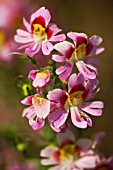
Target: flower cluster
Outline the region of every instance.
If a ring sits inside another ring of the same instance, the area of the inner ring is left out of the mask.
[[[64,34],[59,34],[61,31],[56,24],[50,23],[51,17],[50,13],[45,7],[41,7],[41,8],[32,14],[28,23],[24,17],[23,19],[23,23],[27,31],[21,29],[17,29],[17,35],[14,36],[16,42],[24,44],[17,49],[20,50],[25,49],[25,54],[26,58],[36,66],[36,70],[31,70],[27,77],[31,80],[31,88],[33,92],[26,96],[21,102],[25,105],[31,105],[23,110],[23,116],[29,119],[29,123],[33,130],[39,129],[43,127],[45,123],[45,119],[47,118],[51,128],[56,132],[60,132],[65,134],[65,131],[70,128],[70,124],[74,125],[75,127],[84,129],[88,126],[92,126],[92,121],[89,115],[98,116],[102,116],[102,110],[104,106],[103,102],[98,100],[94,101],[93,99],[99,90],[99,82],[98,77],[99,73],[97,67],[99,64],[99,60],[96,58],[91,58],[91,56],[97,55],[104,51],[104,48],[100,46],[102,39],[100,36],[93,35],[92,37],[88,38],[86,34],[82,33],[72,32],[71,31],[67,33],[67,36]],[[47,165],[51,165],[59,164],[55,167],[49,169],[52,170],[72,170],[80,170],[92,168],[96,167],[98,162],[102,163],[99,156],[93,149],[94,141],[89,141],[80,139],[75,144],[73,140],[72,141],[68,140],[67,142],[60,143],[59,148],[56,146],[49,146],[40,152],[42,157],[47,157],[47,159],[42,160],[42,164]],[[52,60],[49,61],[48,65],[43,68],[40,67],[36,61],[34,55],[38,54],[39,51],[41,51],[43,55],[52,55]],[[75,65],[77,69],[77,74],[74,70]],[[70,38],[71,42],[66,40],[67,37]]]

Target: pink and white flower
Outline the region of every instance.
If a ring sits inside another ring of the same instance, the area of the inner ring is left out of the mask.
[[[50,111],[50,101],[44,98],[42,98],[36,94],[36,95],[26,97],[26,98],[21,101],[21,103],[23,103],[25,105],[32,105],[30,106],[29,107],[24,109],[23,112],[22,116],[25,117],[27,117],[29,119],[29,123],[30,125],[33,129],[34,130],[40,129],[40,128],[44,126],[45,120],[45,119],[48,115]]]
[[[107,159],[105,158],[100,159],[95,168],[93,169],[96,170],[113,170],[113,157],[111,157]]]
[[[47,70],[42,71],[38,70],[31,70],[28,76],[29,78],[33,80],[32,85],[36,88],[38,92],[43,92],[44,88],[48,83],[50,80],[50,72]]]
[[[25,18],[23,18],[23,22],[25,27],[26,27],[27,31],[21,30],[23,29],[18,29],[17,31],[17,35],[15,35],[15,41],[21,43],[26,44],[22,46],[18,49],[26,48],[25,51],[26,54],[30,56],[32,56],[36,54],[40,49],[41,48],[44,55],[49,55],[52,50],[53,50],[53,46],[51,42],[56,42],[65,40],[65,34],[55,35],[61,31],[55,24],[49,24],[51,17],[50,13],[49,12],[45,7],[41,7],[41,8],[31,15],[30,22],[30,23],[27,22]]]
[[[40,155],[45,158],[41,160],[41,164],[44,165],[56,165],[48,169],[49,170],[77,170],[90,169],[95,167],[97,162],[99,158],[98,154],[91,148],[92,146],[93,141],[89,139],[80,139],[75,143],[71,136],[70,138],[71,133],[67,134],[67,132],[65,133],[68,135],[62,134],[58,134],[59,138],[62,138],[62,141],[59,142],[59,146],[48,146],[43,149],[40,154]]]
[[[104,48],[99,46],[102,41],[102,38],[98,36],[94,35],[90,38],[88,39],[86,34],[82,33],[70,32],[66,35],[73,40],[73,43],[66,41],[65,41],[55,44],[54,49],[58,51],[60,53],[58,54],[54,54],[51,58],[57,62],[66,62],[66,64],[56,69],[56,74],[60,76],[58,77],[62,80],[66,79],[70,74],[71,74],[74,63],[75,63],[79,71],[80,72],[84,75],[86,79],[95,79],[97,74],[98,74],[96,67],[94,65],[96,65],[97,66],[99,63],[97,59],[89,58],[85,58],[88,56],[96,55],[101,53],[104,49]]]
[[[49,121],[51,126],[56,132],[60,132],[63,126],[64,128],[65,126],[65,124],[68,117],[69,113],[71,114],[71,120],[73,124],[77,127],[81,128],[85,128],[88,126],[86,125],[92,126],[92,122],[90,118],[86,113],[88,113],[95,116],[101,116],[102,114],[103,102],[99,101],[88,101],[88,100],[93,98],[96,94],[98,90],[97,88],[98,84],[98,80],[96,79],[86,81],[84,77],[80,72],[77,76],[77,74],[72,74],[69,79],[68,86],[68,92],[64,91],[66,90],[59,89],[55,89],[49,92],[48,93],[47,98],[50,100],[51,104],[51,111],[49,115],[48,116]]]

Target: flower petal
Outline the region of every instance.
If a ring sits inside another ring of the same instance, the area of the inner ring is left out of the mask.
[[[67,41],[63,41],[63,42],[58,43],[54,45],[54,49],[61,53],[61,54],[66,55],[68,51],[71,51],[69,50],[74,48],[73,44]],[[73,52],[72,50],[71,54],[72,56],[72,52]],[[69,54],[68,53],[68,55],[69,55]]]
[[[77,87],[77,85],[81,85],[84,86],[84,82],[85,82],[84,76],[80,73],[78,75],[75,73],[74,73],[70,76],[68,84],[69,91],[71,89],[76,85]]]
[[[35,96],[32,98],[32,102],[36,113],[37,117],[45,119],[48,115],[50,111],[50,101],[44,98],[40,98],[40,97]]]
[[[82,73],[86,79],[95,79],[96,78],[96,73],[95,73],[95,70],[93,70],[94,69],[94,67],[91,67],[92,70],[94,71],[91,71],[86,67],[86,64],[80,61],[76,62],[76,65],[80,73]],[[88,65],[87,65],[88,66]],[[89,67],[90,67],[90,66]],[[95,68],[96,69],[96,68]]]
[[[80,114],[77,108],[73,107],[71,107],[71,117],[72,123],[76,126],[80,128],[86,128],[87,127],[87,123],[81,116],[80,118]]]
[[[50,101],[52,101],[56,103],[60,103],[61,105],[65,105],[64,104],[67,99],[66,91],[65,90],[57,89],[52,90],[54,91],[49,91],[47,97]]]
[[[50,53],[53,49],[53,45],[48,41],[44,42],[42,44],[42,51],[44,55],[49,55]]]
[[[65,64],[64,66],[60,66],[60,67],[56,69],[56,74],[59,75],[59,79],[62,80],[64,80],[71,74],[72,70],[72,65],[69,63]]]
[[[30,96],[29,96],[25,98],[21,101],[22,104],[27,105],[31,105],[32,103],[32,99],[34,95]]]
[[[23,18],[23,23],[26,28],[30,33],[31,31],[31,27],[29,23],[27,22],[25,18]]]

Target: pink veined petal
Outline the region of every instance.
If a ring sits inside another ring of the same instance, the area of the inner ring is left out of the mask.
[[[76,45],[77,41],[77,37],[81,37],[81,39],[87,39],[87,35],[83,33],[71,32],[69,32],[68,34],[67,32],[67,36],[73,40]]]
[[[18,36],[26,37],[26,38],[31,36],[31,33],[28,32],[21,29],[17,29],[17,32]]]
[[[29,73],[28,78],[32,79],[33,81],[35,78],[38,71],[39,73],[39,70],[31,70]]]
[[[71,119],[73,124],[79,128],[83,128],[83,129],[87,127],[87,123],[81,116],[80,118],[80,114],[77,108],[73,107],[70,108],[71,112]]]
[[[33,131],[34,130],[37,130],[43,127],[45,123],[45,120],[43,119],[38,122],[34,121],[31,126],[32,126]]]
[[[31,43],[29,43],[25,45],[20,46],[18,49],[18,50],[22,50],[22,49],[30,47],[32,45],[32,41]]]
[[[96,166],[98,157],[97,155],[88,155],[90,156],[85,156],[81,158],[80,158],[76,161],[76,165],[81,168],[86,168],[84,169],[89,168],[87,169],[91,168],[94,168]]]
[[[60,67],[56,69],[56,74],[59,75],[61,76],[59,76],[60,80],[64,80],[65,79],[71,74],[72,70],[72,65],[69,63],[65,64],[64,66],[60,66]]]
[[[87,81],[85,88],[85,90],[89,92],[87,97],[85,98],[89,97],[88,96],[92,94],[92,93],[97,87],[99,83],[98,79],[91,79]],[[96,91],[95,91],[96,93],[98,92]],[[84,99],[86,100],[88,99]]]
[[[96,74],[95,71],[92,71],[92,72],[84,65],[86,64],[80,61],[79,61],[75,63],[77,64],[76,65],[80,73],[82,73],[86,79],[95,79],[96,78]]]
[[[86,106],[84,103],[83,108],[81,104],[81,109],[86,112],[92,115],[97,116],[101,116],[102,114],[103,102],[99,102],[101,101],[97,102],[92,102],[86,103]]]
[[[100,44],[102,41],[102,37],[94,35],[88,39],[88,43],[90,43],[94,46],[96,46],[100,45]]]
[[[49,122],[54,122],[59,119],[60,119],[60,117],[64,114],[68,115],[66,114],[68,113],[64,108],[60,108],[50,113],[48,117]]]
[[[70,49],[75,47],[73,45],[73,44],[67,41],[63,41],[63,42],[58,43],[54,45],[54,49],[56,50],[65,56]]]
[[[97,55],[103,52],[105,49],[104,47],[100,47],[96,48],[96,49],[94,54]]]
[[[61,114],[59,118],[58,119],[54,121],[54,126],[56,127],[60,127],[65,123],[68,116],[68,112],[70,112],[64,109],[63,109],[59,111],[61,111],[60,115]],[[57,112],[56,113],[57,115]]]
[[[84,82],[85,82],[84,76],[80,73],[78,75],[75,73],[71,75],[69,79],[68,86],[69,90],[73,88],[75,85],[79,85],[79,84],[83,86],[84,86]]]
[[[34,44],[33,44],[25,50],[25,53],[31,57],[35,55],[37,53],[38,53],[41,47],[41,44],[40,43],[36,43]]]
[[[52,59],[57,62],[66,62],[66,57],[64,56],[62,56],[54,54],[53,56],[52,54]]]
[[[47,158],[52,157],[55,151],[58,151],[58,147],[54,146],[47,146],[47,147],[41,150],[40,155],[42,157],[46,157]],[[48,153],[49,153],[49,154],[48,155]]]
[[[31,110],[32,111],[33,111],[33,107],[30,106],[30,107],[24,109],[22,113],[22,117],[26,117],[25,116],[28,117],[29,115],[28,114],[30,113],[30,117],[32,114]],[[28,115],[28,116],[27,116],[27,115]]]
[[[53,32],[52,36],[53,34],[53,36],[62,31],[62,29],[59,29],[56,24],[49,23],[51,24],[48,25],[48,29],[52,30]]]
[[[45,19],[46,25],[47,26],[50,21],[51,17],[50,12],[46,9],[44,8],[46,7],[41,7],[41,8],[36,11],[36,12],[31,15],[30,23],[36,18],[40,16],[41,16]]]
[[[53,90],[48,92],[47,98],[51,101],[56,103],[60,103],[61,105],[65,105],[64,104],[67,99],[66,91],[64,90],[59,89],[55,89]]]
[[[54,126],[54,122],[50,123],[52,122],[49,122],[52,129],[56,132],[64,132],[66,128],[64,123],[63,125],[59,127]]]
[[[59,34],[61,35],[51,36],[49,40],[53,42],[64,41],[66,38],[67,37],[63,34]]]
[[[32,103],[32,99],[34,95],[30,96],[29,96],[25,98],[21,101],[22,104],[27,105],[31,105]]]
[[[39,98],[41,97],[34,96],[32,100],[33,105],[37,116],[41,119],[43,118],[44,119],[47,117],[50,111],[50,101],[44,98]]]
[[[99,64],[99,60],[96,58],[87,58],[83,61],[87,64],[91,64],[92,66],[92,64],[98,66]]]
[[[25,18],[23,18],[23,23],[26,28],[30,33],[31,31],[31,27],[29,23],[27,22]]]
[[[53,49],[53,45],[48,41],[44,42],[42,44],[42,51],[44,55],[49,55],[50,53]]]
[[[36,77],[34,80],[32,85],[35,87],[39,86],[37,87],[43,87],[46,83],[46,79],[42,77]]]
[[[26,43],[33,42],[35,40],[31,37],[21,37],[17,35],[15,35],[14,38],[16,42],[22,43]]]

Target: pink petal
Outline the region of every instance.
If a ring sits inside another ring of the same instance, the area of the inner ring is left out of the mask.
[[[99,60],[96,58],[87,58],[83,61],[87,64],[89,64],[98,66],[99,64]]]
[[[79,158],[76,162],[76,166],[78,166],[78,167],[86,169],[86,168],[90,169],[88,168],[94,168],[96,166],[98,157],[97,156],[97,155],[92,156],[94,155],[92,155],[88,155],[90,156],[85,156],[81,158]]]
[[[34,43],[36,44],[33,43],[30,47],[25,50],[25,53],[31,57],[33,56],[37,53],[38,53],[41,47],[41,44],[39,43]]]
[[[58,127],[54,126],[54,122],[51,123],[50,121],[50,125],[52,129],[56,132],[64,132],[66,128],[65,124],[61,125],[63,126]]]
[[[39,70],[31,70],[29,73],[28,78],[32,79],[33,81],[35,78],[38,71],[39,73]]]
[[[16,42],[22,43],[26,43],[33,42],[35,40],[31,37],[21,37],[17,35],[15,35],[14,38]]]
[[[52,54],[52,59],[57,62],[66,62],[66,57],[64,56],[62,56],[54,54],[53,56]]]
[[[96,77],[96,75],[95,70],[91,72],[85,65],[86,64],[80,61],[79,61],[75,63],[77,64],[76,65],[79,71],[79,72],[83,74],[85,78],[90,79],[95,79]],[[94,68],[93,66],[92,68]],[[87,64],[87,66],[88,66],[88,65]]]
[[[71,107],[71,119],[73,124],[79,128],[83,128],[83,129],[87,127],[87,122],[85,121],[84,120],[81,116],[80,118],[80,114],[77,108],[73,107]]]
[[[44,8],[46,7],[41,7],[41,8],[36,11],[36,12],[31,15],[30,23],[36,18],[40,16],[41,16],[45,19],[46,25],[47,26],[50,21],[51,17],[50,12],[46,9]]]
[[[54,89],[56,90],[50,91],[48,93],[47,98],[52,101],[56,103],[60,103],[61,105],[65,105],[64,104],[67,99],[66,91],[64,90],[58,89]]]
[[[48,157],[48,158],[52,156],[55,151],[58,151],[58,148],[54,146],[47,146],[47,147],[42,150],[41,149],[40,156],[44,157]],[[48,154],[49,152],[49,156]]]
[[[51,24],[48,25],[48,29],[52,30],[53,33],[52,34],[53,36],[62,31],[62,30],[58,28],[56,24],[49,23]]]
[[[85,82],[84,76],[80,73],[78,75],[75,73],[70,76],[68,84],[69,90],[72,89],[75,85],[78,86],[76,85],[80,85],[84,86],[84,82]]]
[[[21,101],[22,104],[27,105],[31,105],[32,103],[32,99],[34,95],[30,96],[29,96],[25,98]]]
[[[43,127],[45,123],[45,120],[42,119],[38,122],[35,121],[31,124],[33,125],[31,125],[33,130],[37,130]]]
[[[63,34],[59,34],[61,35],[51,36],[51,38],[49,40],[53,42],[64,41],[66,38],[67,37]]]
[[[31,28],[29,23],[27,22],[25,18],[23,18],[23,23],[26,28],[29,32],[31,32]]]
[[[44,55],[49,55],[52,50],[53,50],[53,46],[50,42],[46,41],[47,42],[43,42],[42,45],[42,51]]]
[[[48,115],[50,111],[50,101],[44,98],[39,98],[41,97],[34,96],[32,99],[32,101],[34,108],[36,112],[36,115],[40,118],[41,118],[45,119]]]
[[[82,40],[83,40],[87,39],[87,35],[83,33],[72,32],[68,32],[70,33],[67,33],[67,36],[73,40],[75,44],[78,45],[79,43],[79,45],[83,43]],[[80,42],[78,42],[77,38],[80,37],[80,41],[79,39]],[[77,43],[78,44],[76,44],[76,43]]]
[[[60,109],[60,113],[61,111],[60,115],[61,114],[59,118],[58,119],[54,121],[54,126],[59,128],[60,127],[65,123],[68,116],[68,111],[67,111],[64,109]],[[56,115],[58,113],[59,115],[58,111],[59,113],[59,109],[57,112],[56,110]]]
[[[96,46],[100,45],[100,44],[103,40],[102,41],[102,37],[94,35],[93,36],[89,38],[88,43],[90,43],[94,46]]]
[[[81,104],[81,109],[86,112],[92,115],[97,116],[101,116],[102,114],[103,102],[98,101],[100,102],[95,101],[97,102],[90,102],[86,104],[82,105]]]
[[[31,36],[31,33],[28,32],[21,29],[17,29],[17,32],[18,36],[26,37],[26,38]]]
[[[69,50],[73,48],[74,48],[73,44],[67,41],[63,41],[63,42],[58,43],[54,45],[54,49],[61,53],[61,54],[66,55]]]
[[[69,63],[65,64],[64,66],[60,66],[60,67],[56,69],[56,74],[59,75],[61,76],[59,76],[60,80],[64,80],[65,79],[71,74],[72,70],[72,65]]]

